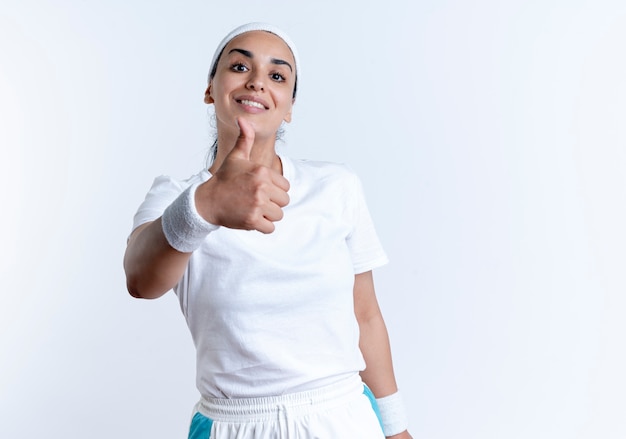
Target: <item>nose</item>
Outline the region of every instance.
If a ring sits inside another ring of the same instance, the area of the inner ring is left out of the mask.
[[[252,75],[251,76],[246,85],[246,87],[250,90],[259,91],[263,91],[264,89],[264,85],[262,77],[257,73]]]

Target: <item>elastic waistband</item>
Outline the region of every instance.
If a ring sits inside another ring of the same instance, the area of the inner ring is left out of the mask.
[[[291,415],[305,414],[340,405],[363,395],[364,385],[359,374],[356,375],[335,384],[307,391],[269,397],[232,399],[222,398],[202,398],[196,406],[196,410],[205,416],[215,421],[230,421],[247,422],[273,419],[282,412],[287,412]]]

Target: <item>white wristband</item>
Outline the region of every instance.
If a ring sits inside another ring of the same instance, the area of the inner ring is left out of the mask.
[[[188,188],[166,208],[161,219],[163,232],[169,244],[175,249],[181,252],[187,253],[196,250],[202,243],[208,234],[220,227],[207,222],[197,211],[195,205],[195,192],[200,183],[196,183]]]
[[[380,414],[383,426],[383,431],[386,436],[396,435],[408,429],[408,423],[406,413],[402,397],[399,391],[386,397],[376,399]]]

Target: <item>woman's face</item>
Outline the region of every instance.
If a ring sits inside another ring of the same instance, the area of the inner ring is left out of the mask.
[[[291,51],[284,41],[276,35],[262,31],[253,31],[239,35],[226,45],[219,60],[215,74],[205,94],[205,103],[214,103],[218,130],[226,130],[235,133],[239,132],[236,122],[237,117],[243,116],[253,125],[257,136],[270,136],[274,137],[282,122],[290,122],[293,103],[293,93],[295,82],[295,62]]]

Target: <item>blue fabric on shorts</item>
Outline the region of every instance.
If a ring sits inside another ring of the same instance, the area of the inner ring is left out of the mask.
[[[206,417],[200,413],[196,413],[193,418],[191,424],[188,439],[209,439],[213,422],[212,420]]]
[[[375,397],[372,392],[367,385],[364,385],[364,392],[363,392],[368,398],[376,415],[381,427],[382,430],[383,428],[382,420],[378,405],[376,401]]]

